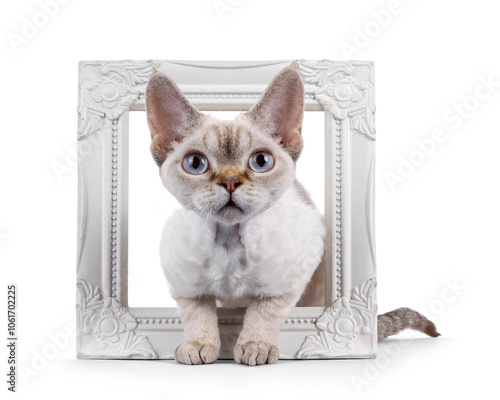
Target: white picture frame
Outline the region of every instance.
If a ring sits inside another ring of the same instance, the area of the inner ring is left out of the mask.
[[[345,62],[293,60],[265,62],[227,62],[167,61],[82,61],[79,65],[78,142],[78,240],[77,275],[77,357],[94,359],[173,359],[175,347],[182,341],[183,327],[175,308],[129,308],[127,299],[128,239],[128,111],[144,110],[144,92],[149,78],[155,69],[165,73],[173,79],[196,107],[203,111],[248,110],[280,70],[294,63],[302,77],[305,87],[305,110],[325,112],[325,222],[328,230],[325,249],[327,307],[294,308],[281,331],[278,343],[281,359],[336,358],[372,358],[376,355],[377,335],[376,272],[374,234],[374,157],[375,134],[374,119],[374,71],[372,62],[358,61]],[[219,359],[233,359],[232,351],[242,324],[244,310],[219,309],[219,323],[222,346]]]

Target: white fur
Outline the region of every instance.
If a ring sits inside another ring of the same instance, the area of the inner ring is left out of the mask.
[[[302,292],[322,257],[325,229],[321,216],[315,207],[306,202],[296,181],[273,206],[266,211],[245,222],[229,226],[201,216],[189,210],[178,210],[166,223],[160,246],[162,266],[173,295],[194,298],[204,295],[209,295],[217,298],[222,307],[239,307],[247,306],[252,298],[262,298],[278,296],[288,292]]]

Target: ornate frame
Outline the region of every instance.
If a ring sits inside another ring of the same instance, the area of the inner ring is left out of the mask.
[[[267,62],[102,61],[84,61],[79,64],[78,144],[79,183],[77,281],[77,354],[79,358],[172,359],[174,350],[182,340],[183,328],[175,308],[128,308],[127,290],[128,200],[128,111],[144,110],[144,89],[151,74],[156,68],[172,77],[192,102],[201,110],[247,110],[257,99],[275,74],[288,65],[295,64],[305,81],[305,111],[325,111],[326,182],[325,187],[325,220],[328,230],[325,255],[327,270],[327,307],[295,308],[282,329],[279,341],[280,358],[372,358],[376,355],[377,336],[374,228],[374,148],[375,142],[374,113],[374,74],[372,62],[354,61],[347,62],[290,60]],[[231,359],[233,347],[241,327],[244,310],[219,309],[219,321],[222,344],[220,359]]]

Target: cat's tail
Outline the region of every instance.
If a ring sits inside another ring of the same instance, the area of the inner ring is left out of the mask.
[[[378,316],[378,341],[380,341],[403,330],[408,328],[417,330],[428,335],[428,336],[435,337],[440,336],[436,329],[435,324],[419,313],[409,308],[400,308],[395,310]]]

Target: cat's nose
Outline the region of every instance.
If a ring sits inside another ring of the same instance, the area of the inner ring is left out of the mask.
[[[224,187],[229,193],[232,193],[235,189],[243,183],[236,177],[232,177],[230,178],[225,178],[218,184]]]

